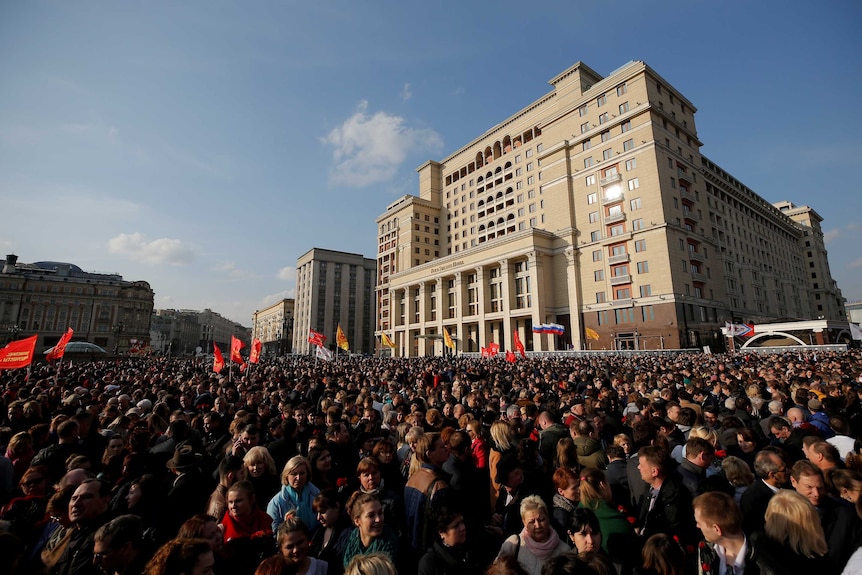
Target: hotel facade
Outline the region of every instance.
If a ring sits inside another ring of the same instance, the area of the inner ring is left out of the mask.
[[[645,63],[632,61],[605,77],[579,62],[549,81],[553,90],[440,161],[429,161],[419,167],[419,193],[398,198],[377,219],[377,334],[384,332],[395,342],[394,356],[439,355],[443,350],[442,334],[445,327],[461,352],[477,352],[491,341],[512,350],[515,330],[529,352],[568,349],[647,349],[725,346],[719,329],[728,321],[758,323],[779,319],[844,318],[843,299],[830,275],[817,215],[816,229],[802,224],[797,212],[813,209],[772,205],[700,153],[694,105]],[[564,325],[564,336],[533,333],[532,327],[548,322]],[[816,258],[806,257],[808,234],[820,235]]]

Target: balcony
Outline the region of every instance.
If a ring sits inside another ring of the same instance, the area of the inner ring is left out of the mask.
[[[693,270],[692,269],[691,274],[693,281],[701,282],[705,283],[707,281],[707,277],[703,274],[699,272]]]
[[[696,200],[695,196],[686,188],[684,187],[680,187],[680,193],[681,199],[693,202],[697,201]]]
[[[626,219],[626,214],[621,212],[619,213],[612,214],[605,217],[605,224],[611,224],[627,220]]]
[[[617,299],[610,302],[612,308],[616,308],[633,307],[633,298],[625,298],[623,299]]]
[[[600,186],[607,186],[622,181],[622,174],[617,172],[613,174],[608,175],[605,177],[600,179]]]
[[[684,214],[684,219],[688,220],[694,223],[699,223],[700,219],[696,213],[694,211],[690,210],[685,210],[683,216]]]
[[[615,194],[611,196],[607,196],[603,195],[602,198],[602,205],[608,205],[618,203],[624,200],[624,193],[620,193],[617,195]]]
[[[608,259],[608,264],[611,265],[629,262],[630,260],[630,254],[627,253],[611,256]]]
[[[690,261],[695,262],[704,263],[705,261],[703,257],[703,254],[699,252],[690,251],[689,253],[689,257]]]
[[[610,279],[610,285],[615,286],[622,285],[631,283],[631,276],[627,274],[628,275],[616,276],[612,276]]]

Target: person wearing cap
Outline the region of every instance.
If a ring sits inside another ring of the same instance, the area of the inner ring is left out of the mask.
[[[194,447],[186,442],[177,446],[172,457],[166,464],[167,469],[176,476],[166,497],[164,507],[164,533],[174,533],[185,520],[205,509],[209,496],[213,489],[211,482],[201,471],[199,467],[203,457],[194,451]]]
[[[815,427],[823,439],[828,439],[835,435],[835,433],[829,425],[829,416],[824,409],[821,400],[816,398],[813,398],[808,401],[807,405],[811,413],[808,423]]]

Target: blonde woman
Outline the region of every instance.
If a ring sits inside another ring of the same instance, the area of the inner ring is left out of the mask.
[[[764,575],[772,575],[826,573],[835,573],[836,569],[826,556],[828,548],[818,513],[811,503],[802,495],[792,490],[780,490],[770,499],[765,515],[765,532],[753,535],[753,542],[759,558],[758,562]]]
[[[282,489],[268,502],[267,513],[273,520],[273,532],[277,532],[278,527],[284,521],[288,511],[296,510],[296,514],[312,531],[318,527],[319,523],[317,516],[312,507],[312,503],[320,492],[318,488],[310,482],[311,474],[311,465],[304,456],[294,456],[286,464],[281,474]]]
[[[391,559],[386,555],[382,553],[372,553],[364,555],[355,555],[348,565],[345,571],[345,575],[398,575],[395,567]]]
[[[254,487],[256,499],[261,502],[268,501],[280,490],[280,480],[274,460],[266,447],[259,446],[255,446],[248,451],[243,458],[243,463],[247,473],[247,480],[251,482]]]
[[[502,488],[500,484],[496,482],[497,470],[497,466],[502,455],[515,452],[516,446],[514,435],[511,428],[507,422],[500,420],[492,422],[490,432],[492,443],[491,449],[489,455],[489,467],[491,483],[491,490],[490,494],[491,504],[491,509],[495,508],[496,502]]]
[[[557,533],[552,527],[547,507],[543,500],[537,494],[525,497],[520,506],[520,513],[524,527],[520,533],[509,537],[503,542],[498,557],[505,556],[513,556],[528,575],[541,575],[543,565],[548,559],[571,550],[569,545],[562,541]]]

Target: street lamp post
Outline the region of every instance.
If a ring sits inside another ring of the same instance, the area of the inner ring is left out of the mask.
[[[117,356],[119,351],[119,346],[120,336],[124,331],[125,327],[123,323],[121,322],[115,326],[114,331],[115,338],[114,356]]]

